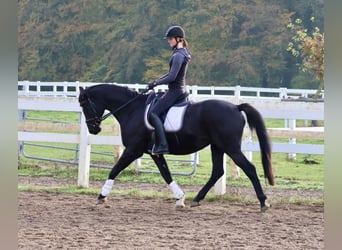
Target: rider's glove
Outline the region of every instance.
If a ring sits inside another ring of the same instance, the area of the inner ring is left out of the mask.
[[[149,90],[153,89],[156,85],[156,82],[152,82],[147,85],[147,89]]]

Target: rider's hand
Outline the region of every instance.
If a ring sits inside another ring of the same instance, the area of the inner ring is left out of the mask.
[[[149,90],[153,89],[156,85],[156,83],[154,82],[149,83],[147,86],[148,91]]]

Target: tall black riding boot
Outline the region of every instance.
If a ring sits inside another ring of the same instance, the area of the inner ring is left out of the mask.
[[[152,153],[153,154],[157,155],[158,154],[164,154],[169,153],[168,145],[163,125],[160,119],[157,115],[153,114],[150,114],[149,116],[149,120],[151,124],[155,129],[155,145],[153,146]]]

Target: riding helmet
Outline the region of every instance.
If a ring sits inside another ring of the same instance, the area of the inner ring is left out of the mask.
[[[172,26],[168,28],[165,34],[164,39],[171,37],[178,37],[185,38],[185,34],[184,29],[180,26]]]

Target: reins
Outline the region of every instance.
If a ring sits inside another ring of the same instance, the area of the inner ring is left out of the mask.
[[[116,113],[121,110],[132,102],[134,101],[146,92],[142,92],[138,94],[138,95],[131,99],[127,102],[122,105],[115,110],[114,112],[108,114],[113,114],[114,115]],[[108,115],[107,113],[106,115],[102,117],[102,120],[106,119],[108,116]]]
[[[144,90],[136,96],[116,109],[114,112],[110,112],[100,118],[98,118],[97,114],[95,110],[95,104],[91,101],[89,97],[88,98],[89,103],[91,107],[91,108],[96,115],[96,117],[95,119],[100,119],[98,120],[102,121],[106,119],[110,116],[113,115],[121,110],[134,101],[142,95],[146,93],[150,89],[146,89]]]

